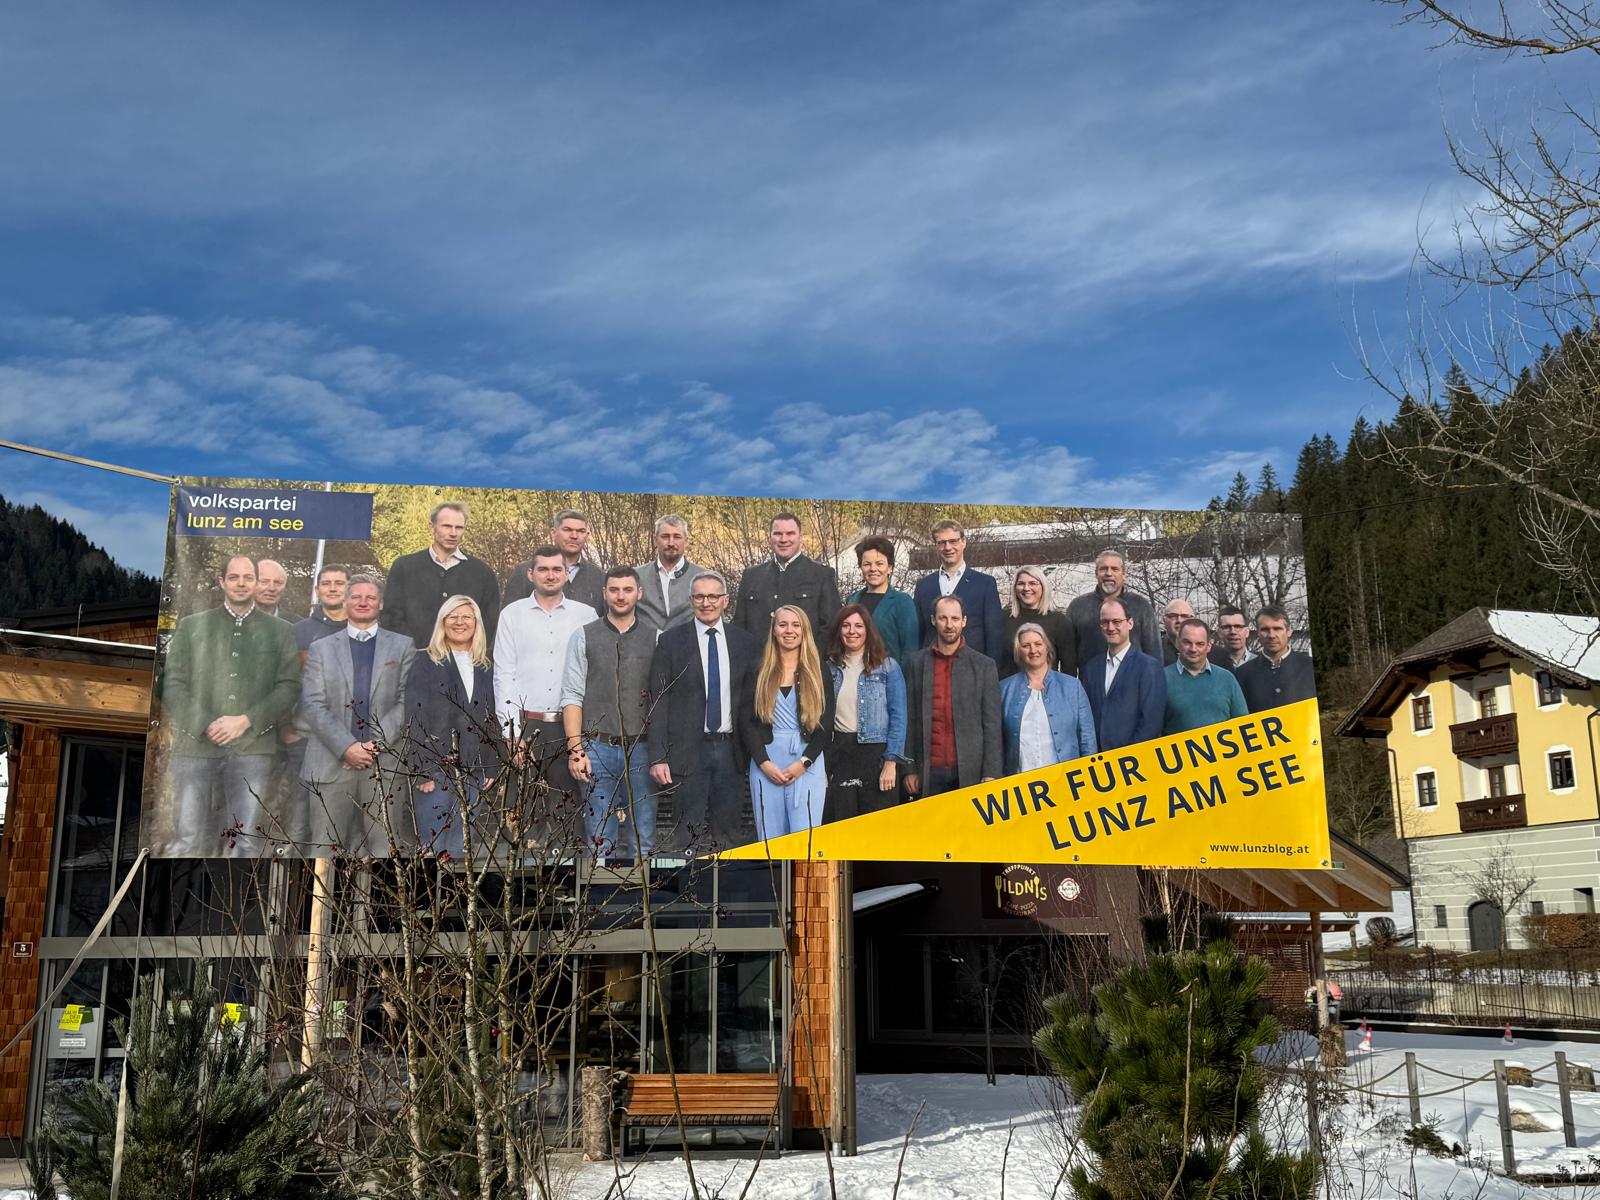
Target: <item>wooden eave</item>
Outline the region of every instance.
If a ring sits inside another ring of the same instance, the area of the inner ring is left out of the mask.
[[[1408,883],[1402,875],[1339,838],[1334,843],[1335,869],[1218,869],[1193,871],[1192,892],[1219,910],[1239,912],[1359,912],[1388,911],[1392,902],[1391,891]]]
[[[131,653],[123,646],[102,654],[76,648],[64,649],[39,643],[34,639],[7,639],[0,647],[0,720],[62,728],[142,735],[148,730],[154,655]]]

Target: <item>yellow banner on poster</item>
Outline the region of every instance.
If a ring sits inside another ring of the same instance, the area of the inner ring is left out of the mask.
[[[1331,858],[1317,702],[1311,699],[1261,713],[1104,752],[726,851],[726,859],[1069,863],[1181,868],[1329,868]]]

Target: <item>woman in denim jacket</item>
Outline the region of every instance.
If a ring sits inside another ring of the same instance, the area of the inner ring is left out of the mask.
[[[903,759],[906,731],[906,689],[900,666],[888,652],[867,608],[859,603],[842,607],[832,626],[827,664],[836,698],[835,719],[827,756],[829,781],[826,812],[829,822],[887,808],[896,801],[897,763]]]
[[[1098,748],[1092,713],[1085,690],[1077,679],[1054,669],[1054,647],[1039,624],[1029,623],[1019,626],[1011,647],[1020,671],[1000,681],[1004,769],[1009,775],[1097,753]]]

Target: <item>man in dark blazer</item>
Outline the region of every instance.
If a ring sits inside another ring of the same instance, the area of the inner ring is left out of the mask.
[[[994,576],[967,567],[965,560],[966,537],[961,525],[946,519],[935,526],[932,535],[941,563],[940,569],[920,579],[915,586],[914,597],[921,629],[921,645],[925,647],[934,641],[933,615],[935,602],[943,595],[955,595],[961,599],[968,618],[965,637],[967,647],[998,661],[1010,650],[1005,644],[1005,621]]]
[[[1166,708],[1166,685],[1161,661],[1130,644],[1133,624],[1121,599],[1106,599],[1101,606],[1100,631],[1104,638],[1105,650],[1080,662],[1079,679],[1087,693],[1101,750],[1108,750],[1158,737],[1162,733]]]
[[[647,732],[651,775],[663,798],[671,800],[676,819],[662,844],[709,854],[748,841],[743,832],[747,770],[737,746],[735,705],[748,693],[762,646],[742,628],[722,622],[729,600],[725,579],[708,570],[695,578],[689,594],[694,619],[665,631],[656,643],[649,690],[655,704]],[[714,694],[707,686],[714,679]]]
[[[296,725],[308,741],[302,773],[309,797],[309,854],[327,854],[332,849],[352,856],[387,856],[390,841],[379,806],[398,798],[387,814],[399,847],[415,845],[412,815],[405,788],[397,786],[398,757],[392,748],[401,748],[406,719],[405,688],[417,653],[411,638],[377,626],[383,606],[381,584],[370,575],[353,576],[346,597],[347,626],[343,632],[319,639],[308,649]]]
[[[908,702],[906,789],[913,796],[924,796],[985,782],[1003,774],[998,670],[994,660],[971,649],[963,640],[967,622],[961,598],[953,595],[937,598],[934,610],[935,642],[910,656],[905,666]]]
[[[764,646],[773,613],[783,605],[795,605],[808,615],[817,646],[826,646],[831,622],[841,606],[835,569],[811,560],[801,549],[801,524],[795,513],[783,512],[773,517],[769,526],[769,542],[774,558],[746,569],[741,578],[734,621]]]

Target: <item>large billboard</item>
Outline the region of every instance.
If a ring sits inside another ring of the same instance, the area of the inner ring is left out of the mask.
[[[162,635],[142,834],[158,856],[588,857],[609,862],[707,855],[1320,867],[1328,853],[1299,521],[1291,514],[1213,509],[1204,512],[457,488],[194,478],[175,488],[161,614]]]

